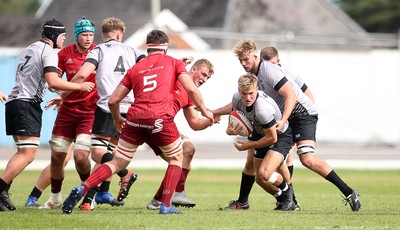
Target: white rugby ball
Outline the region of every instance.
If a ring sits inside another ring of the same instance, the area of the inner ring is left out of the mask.
[[[242,131],[238,134],[241,136],[246,137],[252,133],[253,129],[253,127],[251,121],[246,117],[244,113],[238,110],[236,111],[232,111],[229,116],[229,125],[230,123],[233,127],[237,127],[235,126],[239,125],[239,127],[242,127]]]

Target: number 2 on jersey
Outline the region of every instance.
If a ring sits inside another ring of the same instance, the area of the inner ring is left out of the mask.
[[[157,76],[157,74],[153,74],[155,75],[145,76],[143,78],[144,83],[143,81],[145,88],[144,86],[143,92],[148,92],[154,90],[157,86],[157,82],[154,78],[158,77]]]

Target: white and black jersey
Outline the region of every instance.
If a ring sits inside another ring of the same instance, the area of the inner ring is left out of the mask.
[[[287,65],[282,63],[278,64],[282,69],[286,75],[293,79],[293,80],[299,87],[302,91],[303,92],[305,92],[307,90],[307,86],[300,75],[295,71],[293,71],[293,69]]]
[[[42,41],[38,41],[33,43],[23,50],[19,58],[19,63],[16,72],[16,83],[9,96],[7,102],[9,102],[17,99],[35,103],[38,102],[42,102],[45,92],[48,87],[44,75],[47,72],[58,72],[58,56],[56,51],[48,44]]]
[[[108,102],[111,95],[125,75],[128,70],[139,60],[145,56],[143,53],[135,49],[115,40],[110,40],[100,44],[93,49],[87,56],[85,62],[90,62],[96,66],[96,85],[100,99],[98,101],[96,105],[106,112],[110,113]],[[126,114],[133,101],[133,95],[131,91],[126,98],[121,101],[120,106],[120,111],[122,114]]]
[[[290,82],[297,98],[297,101],[295,107],[292,112],[291,116],[308,115],[317,115],[317,111],[314,104],[312,102],[303,92],[293,79],[287,74],[283,70],[279,65],[273,64],[267,61],[261,61],[259,67],[257,75],[258,79],[258,85],[259,89],[265,92],[269,96],[273,98],[276,102],[281,110],[282,112],[284,109],[285,98],[278,93],[279,89],[288,81]]]
[[[280,121],[282,117],[282,114],[279,107],[276,102],[262,91],[259,90],[258,93],[257,98],[253,104],[253,105],[248,107],[244,105],[240,98],[239,92],[237,92],[233,95],[232,102],[233,109],[242,111],[246,116],[253,124],[257,132],[258,133],[264,136],[264,129],[269,128],[276,125],[277,121]],[[289,125],[287,121],[282,131],[285,132],[288,128]]]

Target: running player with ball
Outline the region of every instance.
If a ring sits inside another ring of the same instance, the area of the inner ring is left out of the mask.
[[[234,144],[237,150],[241,151],[245,151],[249,149],[255,149],[254,159],[255,179],[258,185],[273,196],[282,203],[281,210],[286,211],[294,210],[295,206],[293,199],[293,189],[285,180],[283,176],[277,171],[279,167],[285,164],[284,161],[292,145],[291,131],[288,122],[284,123],[281,132],[277,128],[277,121],[282,120],[282,114],[278,106],[274,100],[263,92],[258,90],[257,82],[258,78],[253,74],[249,75],[247,74],[240,77],[238,83],[238,91],[233,95],[231,107],[227,106],[221,108],[214,111],[214,114],[229,114],[232,110],[237,111],[229,116],[237,119],[236,123],[230,122],[226,131],[227,135],[242,135],[248,133],[246,122],[246,118],[241,115],[235,115],[239,112],[244,115],[252,122],[254,129],[247,141],[239,141]]]

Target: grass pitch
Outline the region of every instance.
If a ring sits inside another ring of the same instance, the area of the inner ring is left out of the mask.
[[[42,210],[25,207],[24,204],[36,181],[40,171],[25,171],[15,180],[10,191],[12,201],[17,207],[16,212],[0,212],[0,229],[153,229],[400,229],[400,170],[335,170],[350,185],[360,191],[362,207],[359,212],[352,212],[349,206],[344,206],[339,190],[331,184],[316,174],[306,169],[296,169],[294,174],[293,181],[297,198],[302,208],[301,212],[281,212],[271,210],[275,207],[274,199],[255,184],[249,199],[251,209],[244,211],[219,211],[218,209],[227,206],[230,200],[237,199],[241,174],[241,169],[223,170],[193,169],[189,176],[186,187],[186,191],[189,198],[197,202],[196,207],[190,209],[180,208],[184,213],[180,215],[159,215],[157,211],[147,210],[145,207],[156,191],[164,174],[164,170],[136,170],[140,177],[131,188],[131,192],[124,207],[113,207],[106,205],[97,206],[92,212],[85,213],[76,208],[71,215],[65,215],[59,210]],[[68,195],[73,186],[79,185],[79,178],[74,171],[67,171],[63,187],[63,200]],[[111,185],[111,192],[116,196],[119,187],[116,175]],[[43,203],[48,199],[50,192],[49,187],[43,194],[39,201]]]

